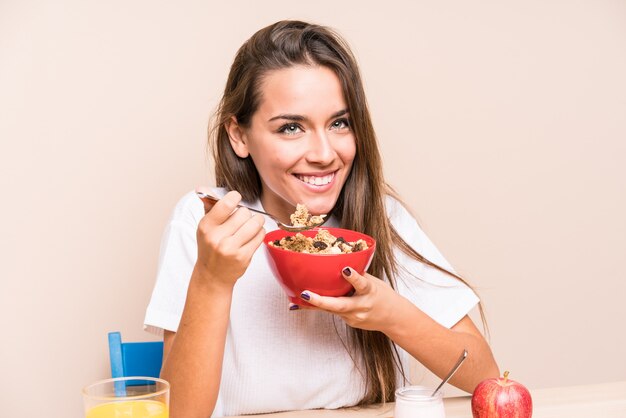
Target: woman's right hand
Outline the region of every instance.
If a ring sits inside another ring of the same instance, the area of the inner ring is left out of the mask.
[[[205,212],[197,228],[198,257],[190,280],[184,309],[176,332],[164,332],[163,365],[160,376],[170,382],[170,417],[208,416],[214,410],[219,391],[227,332],[234,285],[247,269],[253,255],[262,242],[265,235],[263,227],[265,218],[261,215],[253,215],[248,209],[236,207],[242,196],[236,192],[230,192],[214,205],[203,199]]]
[[[205,215],[199,223],[197,231],[198,257],[196,267],[204,277],[210,277],[212,281],[211,285],[228,286],[232,287],[238,278],[242,276],[247,268],[254,253],[261,244],[265,235],[264,225],[265,219],[261,214],[254,214],[246,208],[237,207],[241,199],[241,194],[232,190],[211,207],[212,203],[204,199]]]

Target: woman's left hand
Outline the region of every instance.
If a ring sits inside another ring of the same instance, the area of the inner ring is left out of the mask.
[[[487,378],[499,376],[499,370],[487,342],[467,315],[449,329],[438,323],[402,296],[393,290],[389,284],[368,274],[362,275],[350,268],[350,275],[343,271],[343,277],[353,285],[355,291],[352,296],[340,297],[324,297],[307,290],[301,293],[300,297],[315,307],[306,309],[320,309],[338,315],[351,327],[382,332],[399,346],[438,376],[443,376],[464,348],[471,354],[470,358],[452,379],[451,383],[465,391],[471,393],[479,382]],[[423,344],[424,339],[430,339],[429,344]]]
[[[398,306],[400,300],[407,301],[393,290],[389,284],[369,274],[362,275],[347,266],[342,272],[344,278],[351,283],[355,290],[351,296],[339,297],[324,297],[308,290],[302,291],[301,298],[317,308],[340,316],[346,323],[352,327],[361,329],[382,331],[392,323],[392,317]]]

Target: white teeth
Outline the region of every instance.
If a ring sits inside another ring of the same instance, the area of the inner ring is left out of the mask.
[[[334,176],[334,174],[330,174],[325,176],[320,177],[312,176],[307,176],[297,175],[297,178],[302,181],[309,184],[318,186],[325,185],[331,182]]]

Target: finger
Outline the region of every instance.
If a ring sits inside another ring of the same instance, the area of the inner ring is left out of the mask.
[[[262,243],[265,237],[266,233],[265,229],[261,227],[256,234],[256,235],[244,244],[242,246],[242,250],[246,253],[250,254],[250,258]]]
[[[220,240],[224,238],[232,237],[244,224],[252,218],[252,213],[247,208],[237,207],[235,205],[235,210],[225,219],[221,221],[218,220],[221,215],[216,211],[224,209],[217,206],[223,201],[219,201],[211,211],[202,218],[199,224],[199,228],[206,233],[209,231]]]
[[[207,198],[198,196],[200,197],[198,198],[202,201],[204,209],[204,214],[206,215],[212,208],[215,204],[216,202]]]
[[[233,244],[240,246],[244,246],[252,240],[258,236],[259,231],[261,231],[265,222],[265,216],[258,214],[251,215],[248,210],[248,218],[242,221],[242,222],[236,231],[232,234]],[[237,210],[240,211],[241,209]]]
[[[371,285],[370,280],[366,277],[360,274],[356,271],[350,267],[345,267],[342,271],[342,275],[354,288],[356,294],[362,294],[370,292]]]
[[[211,196],[212,191],[210,187],[204,186],[196,187],[195,191],[199,198],[203,202],[204,210],[205,215],[210,211],[217,201],[219,199],[214,199],[207,197],[201,197],[200,194]]]
[[[319,310],[318,308],[313,306],[301,305],[295,304],[290,302],[289,305],[289,309],[290,311],[305,310]]]
[[[229,254],[235,257],[242,262],[249,263],[252,257],[258,248],[262,243],[265,236],[265,231],[262,227],[261,222],[257,220],[251,220],[252,224],[256,223],[257,230],[252,236],[246,237],[243,240],[241,236],[233,235],[222,236],[219,242],[219,247],[224,254]]]
[[[262,227],[265,218],[259,214],[253,214],[249,209],[242,207],[238,207],[220,226],[221,230],[228,236],[234,236],[244,227],[242,234],[246,232],[245,226],[247,223],[249,229],[251,225],[249,223],[253,218],[254,220],[252,225],[257,225],[254,232],[250,235],[248,239],[252,237],[260,227]],[[241,241],[242,244],[248,241]]]
[[[228,220],[235,210],[240,202],[242,198],[238,192],[234,191],[230,191],[222,198],[218,202],[214,204],[210,210],[210,214],[208,218],[212,224],[218,225],[223,223]],[[202,200],[205,202],[206,198]],[[205,206],[206,209],[206,203]]]
[[[300,294],[300,298],[317,308],[333,313],[341,314],[351,309],[353,302],[350,297],[325,297],[309,290],[305,290]]]
[[[200,198],[202,202],[204,207],[204,211],[205,215],[210,211],[215,204],[216,203],[206,198]]]
[[[240,254],[239,258],[247,263],[250,262],[254,254],[258,249],[263,242],[266,233],[265,229],[261,228],[254,237],[242,246],[236,246],[232,241],[225,244],[227,246],[234,252],[236,252]],[[232,240],[232,237],[230,237],[225,239],[228,241]]]

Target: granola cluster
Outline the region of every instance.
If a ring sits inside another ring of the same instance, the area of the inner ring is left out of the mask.
[[[312,227],[323,223],[324,218],[327,215],[311,215],[308,210],[306,206],[302,204],[297,204],[295,213],[290,215],[291,226],[301,227],[305,226],[308,227]]]
[[[331,233],[324,229],[320,229],[314,238],[307,237],[300,233],[270,242],[269,245],[292,251],[305,253],[320,254],[336,254],[356,252],[367,249],[368,247],[367,243],[362,239],[352,242],[347,242],[343,237],[334,237]]]

